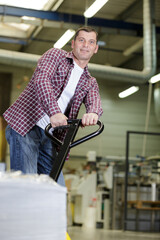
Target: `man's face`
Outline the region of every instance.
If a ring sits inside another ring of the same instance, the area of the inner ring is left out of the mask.
[[[74,55],[77,59],[78,60],[80,60],[89,61],[93,54],[97,53],[98,49],[98,47],[96,39],[96,33],[94,32],[88,32],[81,30],[83,31],[80,31],[76,39],[77,40],[72,40],[72,47]]]

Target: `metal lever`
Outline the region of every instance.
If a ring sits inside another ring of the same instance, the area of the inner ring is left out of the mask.
[[[104,125],[100,120],[99,122],[98,120],[97,125],[99,125],[98,131],[97,129],[96,131],[81,138],[77,140],[72,143],[71,142],[70,148],[74,147],[84,142],[89,140],[94,137],[99,136],[97,135],[101,134],[104,129]]]
[[[103,131],[104,127],[103,123],[99,121],[96,123],[99,125],[99,129],[96,131],[73,142],[79,127],[81,124],[81,119],[74,119],[72,120],[68,120],[68,125],[56,127],[54,130],[57,129],[68,129],[65,137],[64,142],[62,142],[58,139],[49,133],[50,129],[52,128],[51,124],[47,125],[46,130],[45,128],[45,133],[53,142],[54,143],[60,147],[59,150],[58,154],[54,162],[53,163],[52,169],[50,173],[50,177],[57,181],[60,173],[62,169],[65,162],[65,160],[69,152],[70,148],[71,148],[88,140],[98,135]]]
[[[79,139],[74,142],[71,143],[69,147],[71,148],[76,146],[86,141],[87,141],[92,138],[97,136],[97,135],[101,134],[101,133],[104,129],[104,124],[99,120],[98,119],[97,125],[99,126],[98,130],[97,130],[94,132]],[[45,133],[57,146],[61,146],[63,143],[58,139],[54,136],[49,133],[50,129],[52,129],[52,128],[51,124],[48,124],[45,129]],[[78,128],[81,124],[81,119],[71,119],[73,120],[68,120],[68,125],[60,126],[54,128],[53,131],[60,129],[69,129],[70,125],[74,124],[78,124]]]

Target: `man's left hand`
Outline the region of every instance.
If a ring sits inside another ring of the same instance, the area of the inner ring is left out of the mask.
[[[98,120],[98,115],[95,113],[87,113],[83,115],[82,120],[82,126],[84,127],[85,126],[96,125]]]

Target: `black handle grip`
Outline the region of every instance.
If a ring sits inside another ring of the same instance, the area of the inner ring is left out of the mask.
[[[58,146],[61,146],[62,144],[62,142],[51,134],[50,131],[52,129],[52,125],[50,124],[48,124],[45,129],[45,132],[46,136],[50,138],[54,143],[55,144]],[[58,127],[55,128],[58,129]],[[53,131],[55,130],[54,128]]]
[[[90,140],[90,139],[95,137],[102,133],[102,132],[104,129],[104,124],[99,120],[98,119],[97,125],[99,126],[98,130],[94,131],[94,132],[83,137],[77,140],[72,143],[71,142],[70,148],[74,147],[86,141]]]
[[[99,126],[98,130],[92,133],[81,138],[70,144],[70,148],[74,147],[100,134],[104,129],[104,124],[100,121],[98,119],[97,125]],[[66,129],[70,127],[70,125],[76,125],[76,127],[79,127],[81,124],[81,119],[75,119],[71,120],[68,120],[68,125],[61,126],[55,127],[53,131],[57,130],[58,129]],[[63,143],[58,139],[49,133],[50,129],[52,129],[52,128],[51,124],[48,124],[45,129],[45,133],[56,145],[61,146]]]

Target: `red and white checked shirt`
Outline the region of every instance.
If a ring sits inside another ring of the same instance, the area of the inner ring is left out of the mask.
[[[68,82],[71,72],[74,66],[73,61],[73,53],[71,52],[67,53],[66,51],[52,48],[45,52],[38,62],[37,66],[29,83],[16,101],[7,109],[3,115],[5,119],[12,128],[21,135],[23,136],[46,114],[50,117],[55,114],[61,112],[59,107],[57,101]],[[100,118],[102,111],[101,102],[99,94],[99,89],[95,78],[91,77],[90,73],[88,71],[88,67],[85,67],[84,71],[77,85],[68,117],[70,119],[74,119],[77,117],[81,104],[84,103],[86,108],[86,113],[97,113]]]

